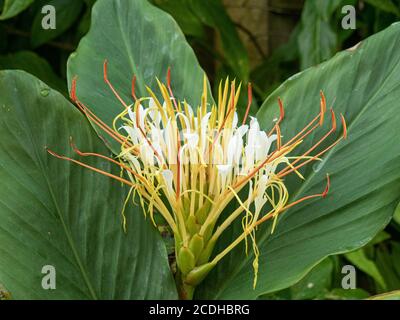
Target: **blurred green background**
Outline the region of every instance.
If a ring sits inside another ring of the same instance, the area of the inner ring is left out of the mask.
[[[367,37],[385,28],[394,22],[400,20],[400,0],[150,0],[157,6],[173,16],[181,28],[210,79],[212,85],[215,89],[220,79],[229,76],[245,83],[252,82],[254,93],[253,114],[267,96],[286,79],[300,71],[330,58],[337,52],[351,47]],[[0,0],[0,69],[22,69],[36,76],[67,96],[66,63],[68,58],[90,27],[91,9],[96,0]],[[305,278],[291,288],[263,297],[267,299],[360,299],[400,289],[400,205],[391,223],[368,246],[351,253],[329,257],[316,266]],[[41,28],[42,7],[47,4],[54,5],[57,13],[57,29],[50,31]],[[341,288],[342,267],[349,264],[357,268],[357,289],[345,290]],[[341,10],[346,4],[356,7],[356,29],[345,30],[340,26],[344,15]]]

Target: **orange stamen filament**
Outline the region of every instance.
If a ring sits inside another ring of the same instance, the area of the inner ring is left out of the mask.
[[[121,144],[125,142],[125,137],[124,137],[112,129],[96,116],[95,116],[93,112],[82,103],[79,100],[76,95],[76,79],[75,77],[72,81],[71,91],[70,95],[71,99],[84,114],[98,126],[104,131],[112,138],[116,141]]]
[[[287,205],[282,208],[277,212],[271,212],[273,213],[267,215],[260,219],[255,223],[255,227],[275,216],[302,202],[315,198],[319,198],[320,197],[325,198],[327,195],[329,191],[330,187],[330,179],[328,174],[327,176],[327,184],[323,192],[318,194],[311,195],[303,197]]]
[[[323,92],[321,89],[320,94],[321,98],[320,101],[320,105],[321,111],[320,116],[321,114],[320,122],[320,126],[322,126],[324,120],[324,116],[326,109],[326,100]]]
[[[109,86],[111,90],[116,97],[125,108],[128,108],[128,106],[123,100],[115,89],[111,83],[108,79],[107,72],[107,67],[108,61],[106,60],[104,60],[103,67],[103,74],[105,83]]]
[[[69,161],[94,171],[106,176],[112,178],[132,187],[135,187],[136,185],[132,183],[132,182],[118,176],[114,175],[102,170],[95,167],[93,167],[84,163],[68,157],[60,155],[51,150],[46,148],[47,152],[53,156],[60,159]]]
[[[281,98],[278,97],[278,103],[279,107],[280,115],[278,120],[274,126],[270,131],[268,134],[268,136],[272,135],[272,134],[276,129],[277,128],[276,125],[278,125],[283,121],[285,113],[284,110],[283,102],[282,102]]]
[[[250,109],[252,102],[252,87],[250,82],[248,85],[248,102],[244,118],[243,119],[242,125],[244,125],[246,122]]]
[[[131,89],[131,94],[135,102],[137,99],[137,97],[135,91],[136,80],[136,76],[135,74],[132,78]]]
[[[167,86],[169,93],[174,105],[176,110],[178,110],[178,106],[175,97],[174,97],[171,85],[171,69],[172,68],[168,67],[167,74]]]
[[[80,151],[73,142],[71,137],[71,139],[70,144],[75,153],[76,153],[80,156],[89,157],[87,156],[92,156],[100,158],[115,164],[131,173],[141,181],[147,185],[147,181],[140,175],[129,167],[120,162],[115,160],[111,158],[97,153],[85,152]]]
[[[257,174],[257,172],[263,168],[267,162],[271,162],[286,152],[288,150],[282,149],[281,150],[277,150],[273,152],[269,155],[255,168],[245,177],[237,182],[232,188],[235,189],[237,188],[244,183],[246,183],[248,181]]]
[[[309,149],[300,157],[293,162],[292,165],[293,166],[306,156],[307,156],[314,150],[324,141],[335,131],[336,131],[336,123],[334,111],[331,108],[332,122],[332,127],[329,132],[328,132],[315,144]],[[292,167],[286,167],[286,168],[282,170],[277,175],[282,174],[286,171],[290,169]]]
[[[296,167],[294,167],[287,171],[282,174],[278,172],[278,176],[281,178],[294,171],[296,171],[300,168],[309,163],[317,159],[331,149],[337,145],[344,137],[342,135],[341,137],[328,147],[311,158],[305,161]]]
[[[341,119],[341,120],[343,128],[343,138],[346,139],[347,139],[347,127],[345,119],[343,115],[341,114],[340,113]]]
[[[298,140],[302,140],[320,126],[319,124],[314,125],[307,133],[302,136],[303,133],[307,130],[320,118],[321,114],[320,112],[313,120],[312,120],[298,133],[287,142],[286,142],[284,146],[286,146],[292,143],[293,141]]]

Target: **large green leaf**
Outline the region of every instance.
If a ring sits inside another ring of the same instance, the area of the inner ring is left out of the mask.
[[[54,158],[46,152],[46,146],[61,154],[71,155],[68,138],[72,136],[80,149],[105,154],[109,152],[98,138],[85,118],[60,94],[52,90],[39,80],[22,71],[0,71],[0,78],[0,262],[0,283],[17,299],[113,299],[176,298],[176,291],[168,265],[165,247],[158,233],[138,208],[129,205],[126,211],[128,221],[127,234],[123,232],[120,215],[127,190],[117,183],[108,178],[68,162]],[[41,288],[42,268],[45,264],[56,267],[56,290],[45,290]],[[89,164],[118,175],[118,168],[112,168],[110,164],[96,159],[82,159]]]
[[[1,14],[0,15],[0,20],[5,20],[14,17],[27,8],[35,1],[33,0],[5,0],[4,3]]]
[[[34,52],[30,51],[17,51],[19,52],[12,53],[5,55],[0,55],[0,70],[11,69],[18,69],[23,70],[37,77],[43,81],[56,90],[65,94],[67,93],[67,88],[65,83],[53,70],[50,64],[44,59],[38,55]]]
[[[349,137],[323,156],[323,161],[316,166],[309,166],[303,173],[305,182],[294,176],[286,180],[292,200],[324,190],[326,173],[331,175],[331,190],[327,198],[303,203],[283,214],[273,235],[261,229],[258,234],[257,241],[260,252],[258,283],[256,289],[252,290],[253,272],[251,255],[245,256],[243,248],[239,248],[223,259],[197,292],[197,298],[255,298],[261,294],[275,291],[289,286],[297,281],[326,256],[352,250],[365,244],[389,222],[399,200],[400,190],[400,114],[399,110],[400,92],[400,24],[395,24],[384,31],[368,39],[355,48],[340,53],[325,63],[307,70],[289,79],[266,100],[258,114],[258,118],[264,128],[268,130],[279,113],[277,102],[279,95],[286,105],[285,119],[282,124],[283,141],[289,139],[319,112],[319,91],[323,89],[330,105],[336,98],[335,109],[338,114],[342,112],[347,120]],[[297,153],[301,154],[321,137],[320,133],[303,142]],[[232,235],[227,234],[219,248],[232,240]],[[329,125],[328,120],[321,131],[326,132]],[[236,229],[241,229],[240,222]],[[337,132],[336,137],[342,133]]]
[[[300,57],[301,69],[307,68],[331,57],[336,50],[337,42],[337,36],[330,24],[330,18],[333,13],[344,0],[319,1],[311,0],[306,0],[302,14],[298,42]]]
[[[68,62],[68,72],[69,84],[74,76],[78,76],[77,89],[77,96],[86,104],[104,121],[110,124],[114,118],[122,109],[120,104],[103,80],[103,60],[108,59],[108,77],[127,104],[132,104],[131,89],[131,80],[134,74],[137,78],[136,87],[138,96],[148,95],[145,84],[156,90],[156,77],[164,81],[169,66],[172,70],[172,85],[175,97],[183,99],[194,105],[200,103],[203,84],[203,72],[199,65],[193,52],[175,21],[166,13],[150,4],[145,0],[128,1],[120,0],[111,1],[100,0],[93,6],[92,17],[92,26],[87,36],[82,39],[76,52],[72,54]],[[114,151],[119,151],[115,146]]]

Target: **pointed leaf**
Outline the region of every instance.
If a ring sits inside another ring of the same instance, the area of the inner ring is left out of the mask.
[[[46,151],[46,146],[58,153],[76,157],[69,146],[69,136],[73,137],[76,144],[81,150],[103,154],[109,153],[84,117],[62,96],[31,75],[21,71],[0,71],[0,78],[0,263],[0,282],[11,294],[14,299],[155,299],[176,298],[176,291],[168,264],[165,247],[158,233],[137,207],[129,204],[125,213],[128,220],[127,234],[123,233],[120,214],[128,190],[111,179],[77,165],[50,156]],[[56,273],[56,290],[44,290],[42,286],[42,268],[47,265],[54,266]],[[103,160],[85,157],[82,161],[119,176],[119,170]]]

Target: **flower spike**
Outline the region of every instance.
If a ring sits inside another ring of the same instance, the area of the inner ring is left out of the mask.
[[[292,200],[285,184],[285,177],[292,173],[304,179],[301,169],[311,162],[320,161],[322,156],[347,137],[347,128],[344,116],[340,114],[343,130],[342,135],[326,147],[325,143],[335,134],[337,127],[335,112],[331,109],[331,127],[317,137],[317,131],[325,130],[323,125],[327,102],[324,93],[320,92],[319,112],[304,127],[291,137],[283,139],[285,111],[282,99],[278,98],[279,116],[274,122],[270,132],[261,130],[257,119],[249,116],[252,100],[251,84],[247,85],[248,99],[245,114],[241,124],[238,119],[237,108],[241,85],[229,80],[220,83],[215,105],[209,106],[207,101],[208,83],[204,76],[202,88],[198,88],[200,100],[198,105],[192,106],[185,100],[178,100],[173,93],[171,81],[171,68],[167,69],[166,84],[156,79],[159,95],[147,86],[147,95],[139,97],[135,89],[136,76],[132,80],[131,94],[134,100],[133,106],[127,106],[108,79],[107,70],[107,59],[103,65],[104,80],[119,101],[126,108],[114,119],[112,127],[106,124],[78,99],[76,92],[76,76],[72,82],[70,96],[78,108],[95,124],[120,145],[120,153],[114,158],[92,152],[81,152],[71,140],[71,147],[77,155],[83,157],[95,157],[116,165],[123,171],[121,176],[116,176],[79,161],[48,150],[49,154],[61,159],[69,161],[119,181],[130,187],[129,195],[124,204],[138,196],[145,213],[150,215],[151,221],[158,227],[167,228],[175,237],[175,258],[179,272],[176,276],[181,297],[191,298],[195,288],[219,262],[240,243],[244,241],[246,250],[253,250],[254,286],[257,282],[259,252],[256,241],[259,225],[271,220],[271,233],[279,226],[278,216],[294,206],[307,200],[325,198],[330,190],[330,178],[328,174],[324,192]],[[230,243],[216,253],[216,242],[236,220],[242,223],[242,232]],[[154,214],[161,214],[165,223],[161,226],[156,220]],[[308,139],[311,145],[299,151],[301,145]],[[232,212],[227,212],[231,203],[236,205]]]

